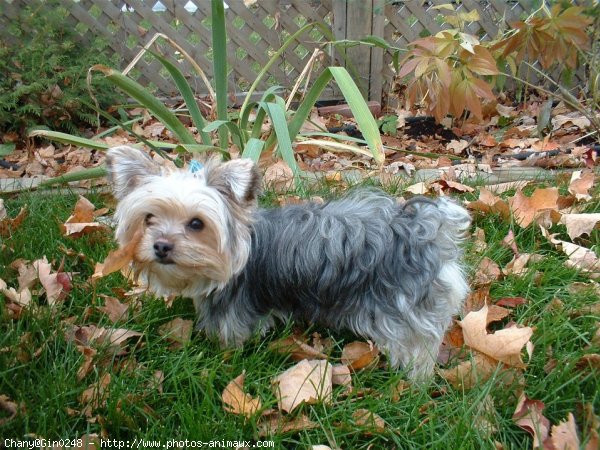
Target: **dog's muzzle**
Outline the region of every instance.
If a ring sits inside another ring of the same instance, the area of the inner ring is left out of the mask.
[[[173,264],[174,262],[172,258],[172,253],[174,248],[173,244],[165,240],[157,240],[153,246],[155,255],[159,263],[164,264]]]

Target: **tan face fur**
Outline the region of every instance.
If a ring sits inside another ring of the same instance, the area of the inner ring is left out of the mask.
[[[176,294],[191,296],[217,289],[225,285],[230,278],[240,272],[248,258],[250,238],[250,225],[259,187],[257,170],[250,160],[238,160],[217,164],[211,162],[198,172],[192,173],[185,170],[168,170],[160,167],[144,153],[131,147],[122,146],[111,149],[107,155],[107,168],[115,196],[119,202],[115,214],[117,222],[116,237],[121,246],[126,246],[141,228],[141,238],[135,247],[134,268],[153,292],[162,295]]]

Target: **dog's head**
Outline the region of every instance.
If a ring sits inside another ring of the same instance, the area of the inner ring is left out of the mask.
[[[134,244],[134,268],[146,281],[150,289],[159,294],[201,295],[223,286],[245,266],[250,251],[250,227],[260,185],[258,170],[251,160],[240,159],[222,163],[210,161],[197,172],[164,168],[142,151],[128,146],[119,146],[108,150],[106,161],[108,176],[118,203],[115,215],[117,222],[116,237],[120,246],[132,245],[132,240],[140,240]]]

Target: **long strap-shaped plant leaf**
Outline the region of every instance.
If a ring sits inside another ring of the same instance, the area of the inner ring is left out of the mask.
[[[211,5],[211,21],[212,39],[213,61],[213,81],[215,88],[217,100],[217,119],[224,121],[228,120],[227,113],[227,62],[226,33],[224,4],[223,0],[212,0]],[[219,127],[219,144],[221,148],[226,149],[228,145],[228,131],[226,127]]]
[[[193,135],[183,124],[176,115],[172,112],[159,100],[140,84],[116,70],[102,65],[94,65],[92,70],[101,72],[120,89],[147,108],[149,112],[153,115],[167,128],[176,136],[180,143],[185,144],[195,144],[197,143]]]
[[[377,124],[362,95],[347,70],[341,67],[329,67],[323,71],[314,83],[288,124],[289,137],[293,143],[322,92],[331,80],[335,80],[348,104],[363,135],[375,162],[380,165],[384,162],[385,155],[383,145]],[[265,149],[273,149],[277,135],[271,134],[265,145]]]

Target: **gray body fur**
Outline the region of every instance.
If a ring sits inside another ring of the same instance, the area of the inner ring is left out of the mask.
[[[250,255],[245,268],[222,289],[196,301],[200,318],[199,327],[220,338],[224,344],[241,344],[260,326],[271,326],[273,317],[320,323],[335,329],[345,328],[373,341],[389,355],[392,365],[410,368],[412,375],[417,377],[431,374],[441,340],[454,315],[458,313],[468,290],[459,262],[461,252],[459,244],[470,223],[469,216],[463,208],[446,199],[432,200],[417,198],[402,206],[380,191],[368,190],[355,193],[343,199],[322,205],[312,204],[291,206],[270,210],[259,210],[253,224]]]

